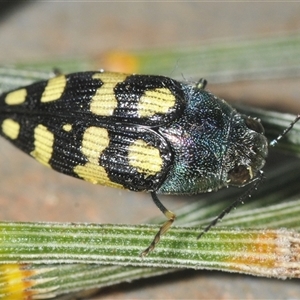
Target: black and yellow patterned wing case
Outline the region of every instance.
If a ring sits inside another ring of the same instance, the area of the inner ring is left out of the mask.
[[[59,75],[47,81],[38,82],[1,95],[0,100],[0,133],[16,146],[43,164],[57,171],[97,184],[128,189],[134,191],[150,191],[155,203],[169,219],[162,227],[152,244],[143,254],[147,254],[159,240],[159,236],[167,230],[176,216],[166,209],[157,198],[157,194],[193,194],[216,190],[229,185],[241,186],[253,181],[265,162],[268,145],[261,125],[258,121],[240,114],[224,101],[205,90],[202,85],[188,85],[163,76],[137,75],[103,72],[82,72],[68,75]]]

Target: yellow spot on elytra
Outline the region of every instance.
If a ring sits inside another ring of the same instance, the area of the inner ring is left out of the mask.
[[[48,130],[46,126],[39,124],[34,130],[34,143],[35,149],[29,154],[32,156],[38,161],[43,164],[50,167],[50,166],[49,162],[52,156],[54,140],[54,136],[53,133]]]
[[[24,88],[8,93],[5,98],[5,103],[9,105],[17,105],[25,102],[26,96],[27,96],[27,92],[25,88]]]
[[[49,80],[48,81],[47,86],[46,86],[41,98],[41,102],[43,103],[48,102],[55,101],[61,98],[66,86],[66,78],[64,75],[60,75],[58,76],[53,78]]]
[[[70,124],[64,124],[63,126],[63,130],[67,132],[71,131],[72,129],[72,125]]]
[[[33,276],[37,273],[33,270],[24,269],[24,265],[18,264],[4,264],[0,266],[0,293],[1,299],[11,300],[18,299],[31,299],[31,296],[35,293],[30,288],[36,284],[35,280],[27,279],[31,276]]]
[[[155,114],[163,114],[167,113],[170,109],[174,107],[176,100],[175,96],[173,95],[169,89],[165,88],[157,88],[153,90],[149,90],[145,91],[144,95],[140,98],[138,105],[138,113],[139,117],[149,117],[154,115]]]
[[[128,152],[128,159],[131,166],[136,168],[138,172],[146,175],[147,176],[155,175],[161,171],[163,163],[163,161],[160,155],[159,150],[152,146],[148,145],[144,140],[138,139],[132,143],[129,147]]]
[[[117,100],[115,96],[114,89],[117,84],[125,80],[127,76],[126,74],[122,74],[105,72],[106,73],[97,73],[93,75],[93,79],[99,79],[103,83],[101,87],[97,89],[95,94],[92,99],[90,106],[90,111],[95,114],[101,116],[111,116],[113,113],[115,108],[117,108],[118,104]]]
[[[123,188],[123,186],[119,184],[113,182],[109,179],[105,170],[102,166],[99,165],[99,159],[102,152],[107,148],[109,144],[109,140],[108,131],[104,128],[92,126],[92,127],[87,128],[83,136],[81,152],[87,157],[88,161],[85,165],[79,165],[74,168],[74,171],[78,176],[91,183],[109,186],[117,188]]]
[[[8,137],[13,140],[17,138],[19,134],[20,128],[20,124],[17,122],[11,119],[5,119],[2,124],[2,132]]]

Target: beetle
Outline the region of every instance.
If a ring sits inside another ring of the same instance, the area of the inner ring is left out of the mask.
[[[143,191],[150,192],[154,202],[168,220],[163,224],[147,249],[142,252],[142,256],[146,255],[155,248],[161,237],[169,228],[175,219],[175,214],[166,208],[159,200],[158,194],[195,194],[214,191],[230,186],[243,186],[257,179],[264,165],[268,152],[268,144],[261,121],[239,113],[226,102],[205,89],[206,82],[202,80],[195,85],[180,82],[164,76],[127,74],[98,71],[89,71],[66,75],[60,74],[48,80],[38,82],[0,95],[0,134],[16,146],[43,164],[59,172],[96,184],[125,189],[138,192]]]

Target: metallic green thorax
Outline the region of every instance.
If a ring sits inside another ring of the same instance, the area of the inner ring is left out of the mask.
[[[256,175],[257,171],[263,167],[267,153],[267,140],[263,134],[263,129],[259,122],[255,120],[242,115],[237,112],[223,100],[219,99],[209,92],[186,85],[182,85],[187,102],[187,106],[181,117],[168,127],[162,127],[157,130],[166,138],[174,152],[174,160],[172,166],[166,179],[158,191],[160,193],[196,194],[197,193],[217,190],[225,186],[232,185],[236,185],[241,186],[251,181]]]

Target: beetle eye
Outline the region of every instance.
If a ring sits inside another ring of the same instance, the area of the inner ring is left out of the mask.
[[[233,168],[233,169],[228,172],[228,178],[229,184],[236,185],[242,185],[250,181],[253,177],[252,171],[251,167],[248,167],[244,165],[240,165]]]
[[[258,133],[263,134],[264,134],[264,129],[261,123],[257,120],[250,117],[244,117],[245,123],[248,128]]]

